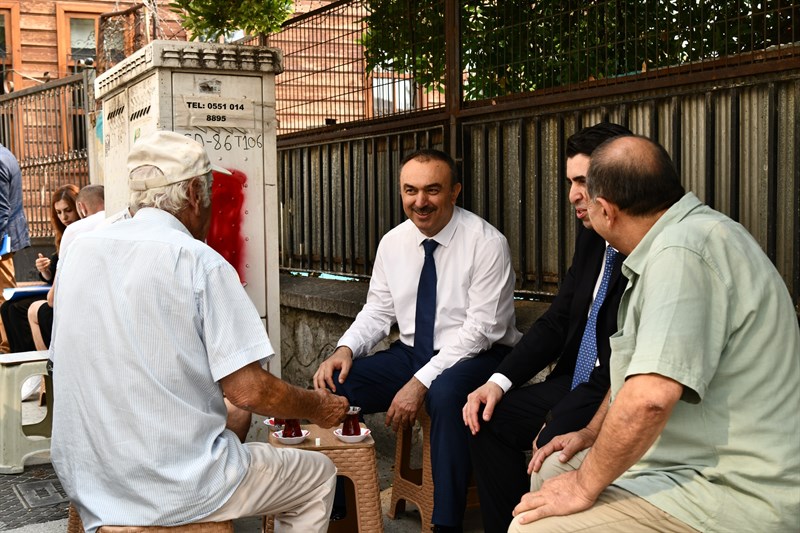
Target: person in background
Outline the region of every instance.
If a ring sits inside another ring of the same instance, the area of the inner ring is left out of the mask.
[[[16,252],[30,245],[29,229],[23,207],[21,171],[17,160],[11,152],[0,143],[0,248],[8,241],[8,248],[1,251],[0,260],[0,307],[5,301],[3,289],[16,287],[16,278],[13,257]],[[4,333],[0,341],[0,352],[7,354],[10,350],[10,345]]]
[[[386,423],[395,430],[413,424],[423,401],[431,419],[431,464],[434,486],[433,531],[461,531],[471,469],[468,446],[469,433],[462,423],[461,410],[468,393],[486,380],[522,334],[515,327],[514,291],[515,275],[506,238],[495,228],[477,215],[455,206],[461,188],[453,159],[442,151],[425,149],[407,155],[400,166],[400,192],[407,220],[388,232],[379,243],[366,303],[329,358],[322,363],[314,377],[315,387],[344,395],[365,414],[386,412]],[[400,339],[384,350],[368,356],[374,345],[386,337],[394,323],[399,327]]]
[[[67,227],[79,219],[76,202],[79,190],[76,185],[68,184],[57,189],[52,195],[50,208],[51,222],[55,237],[56,251],[49,259],[40,254],[35,263],[41,281],[52,284],[58,265],[58,253],[63,234]],[[35,302],[45,300],[46,294],[4,302],[0,307],[0,312],[2,332],[3,337],[8,340],[11,352],[19,352],[32,351],[36,349],[28,317],[28,309]],[[42,389],[42,376],[32,376],[24,382],[21,393],[22,400],[32,397]]]
[[[617,312],[619,301],[627,282],[620,272],[623,256],[607,246],[605,240],[592,230],[587,214],[586,178],[592,154],[596,147],[610,138],[631,133],[626,127],[610,123],[602,123],[582,129],[568,138],[566,145],[566,177],[570,188],[568,197],[581,224],[576,237],[573,261],[550,307],[531,327],[486,383],[469,395],[464,410],[464,423],[469,426],[474,436],[469,442],[472,461],[479,492],[484,528],[487,533],[506,532],[513,517],[512,510],[529,488],[525,452],[544,445],[554,436],[583,428],[596,413],[609,389],[610,336],[617,331]],[[521,386],[553,362],[555,366],[545,381],[528,386]]]
[[[66,228],[73,223],[81,219],[77,207],[77,197],[80,189],[74,184],[68,184],[56,190],[52,195],[50,208],[51,224],[54,234],[55,253],[47,257],[40,253],[35,261],[35,266],[39,274],[40,280],[48,284],[52,284],[54,280],[58,262],[61,242]]]
[[[80,219],[65,229],[60,246],[59,255],[60,261],[65,258],[70,245],[74,239],[83,233],[91,231],[101,226],[105,218],[104,185],[90,184],[81,189],[76,199],[76,206]]]
[[[54,233],[55,253],[49,258],[39,255],[35,262],[41,280],[49,284],[54,282],[62,239],[67,227],[81,218],[77,208],[77,197],[80,189],[72,183],[58,188],[53,194],[51,200],[51,223]]]
[[[50,208],[51,218],[51,223],[54,233],[55,253],[48,258],[40,254],[35,263],[41,281],[52,285],[57,269],[60,245],[64,232],[68,226],[79,219],[76,202],[79,190],[76,185],[68,184],[57,189],[52,195]],[[4,329],[4,336],[9,340],[11,352],[19,352],[32,351],[36,349],[34,344],[28,319],[28,309],[33,302],[46,299],[46,293],[42,295],[5,302],[0,307],[0,315]]]
[[[104,525],[139,526],[173,526],[202,521],[224,521],[243,516],[274,515],[277,531],[324,532],[328,528],[336,471],[331,459],[320,453],[292,448],[276,448],[264,442],[241,442],[250,425],[250,412],[284,418],[305,418],[327,429],[343,421],[349,405],[346,399],[330,393],[297,388],[265,371],[262,366],[274,353],[258,312],[244,290],[234,267],[204,242],[210,226],[212,170],[227,171],[213,168],[202,145],[179,133],[160,131],[139,138],[128,155],[130,204],[135,216],[87,233],[73,242],[55,288],[55,316],[51,346],[55,399],[51,450],[53,463],[64,490],[77,509],[88,533]],[[226,400],[238,409],[228,412]]]
[[[619,306],[620,330],[611,337],[612,356],[610,402],[583,430],[554,438],[534,454],[534,462],[586,452],[580,467],[545,480],[540,489],[522,496],[509,532],[633,531],[757,531],[784,532],[800,530],[800,330],[787,286],[761,247],[742,225],[701,203],[693,193],[685,193],[675,168],[664,148],[644,137],[627,136],[609,140],[594,151],[588,174],[588,213],[594,230],[627,257],[622,272],[630,280]]]
[[[63,263],[71,243],[80,234],[94,230],[102,224],[105,219],[104,202],[104,187],[100,185],[87,185],[81,189],[76,198],[76,209],[81,218],[68,226],[64,231],[59,248],[59,260]],[[28,309],[28,321],[34,343],[37,350],[45,350],[49,347],[53,318],[53,294],[56,282],[55,278],[51,288],[47,294],[47,299],[33,302]]]

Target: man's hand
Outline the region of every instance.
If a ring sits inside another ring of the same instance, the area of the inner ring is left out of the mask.
[[[353,362],[353,354],[351,349],[345,346],[339,346],[319,367],[313,378],[314,386],[317,389],[329,388],[331,391],[336,392],[336,384],[334,383],[333,376],[334,371],[339,370],[340,374],[338,380],[341,385],[344,382],[348,375]]]
[[[535,454],[538,450],[537,442],[539,437],[544,430],[546,426],[545,422],[537,433],[532,442],[532,450]]]
[[[552,439],[545,445],[538,449],[534,448],[534,452],[528,467],[528,474],[539,471],[543,463],[548,456],[557,451],[561,451],[558,458],[561,463],[566,463],[577,453],[592,446],[598,435],[586,427],[578,431],[557,436]]]
[[[482,416],[483,420],[488,422],[491,418],[494,409],[496,405],[502,398],[504,394],[503,390],[500,386],[493,382],[488,382],[483,385],[468,395],[467,401],[462,410],[463,419],[466,426],[470,428],[472,434],[474,435],[480,430],[480,424],[478,414],[482,405],[485,405]]]
[[[540,491],[525,494],[518,505],[513,509],[513,514],[522,525],[549,516],[565,516],[591,508],[598,495],[587,494],[580,485],[578,470],[566,473],[545,481]]]
[[[349,402],[345,397],[332,394],[323,387],[314,391],[319,397],[320,403],[317,415],[309,420],[323,428],[329,428],[339,424],[344,420],[349,407]]]
[[[588,426],[580,431],[556,437],[551,442],[537,450],[529,470],[537,470],[546,456],[558,450],[562,451],[559,460],[566,461],[578,451],[592,446],[579,470],[565,473],[545,481],[540,491],[526,494],[514,511],[515,516],[521,515],[517,522],[524,524],[548,516],[561,516],[583,511],[592,506],[602,491],[643,456],[660,435],[668,421],[674,406],[681,398],[683,391],[683,384],[658,374],[638,374],[628,378],[618,393],[612,405],[602,405]]]
[[[421,406],[428,389],[416,377],[412,377],[407,384],[397,392],[387,412],[385,422],[386,426],[391,426],[394,431],[398,431],[403,426],[409,426],[413,424],[417,412]]]
[[[332,427],[344,420],[349,406],[348,400],[344,397],[334,395],[324,388],[315,390],[304,389],[290,384],[264,370],[258,362],[253,362],[222,378],[220,384],[226,399],[238,408],[265,416],[277,416],[281,418],[299,418],[308,419],[324,428]]]

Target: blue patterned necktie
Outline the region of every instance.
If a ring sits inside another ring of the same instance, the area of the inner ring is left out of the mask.
[[[433,355],[434,343],[434,327],[436,312],[436,294],[437,278],[435,261],[432,255],[439,243],[431,239],[427,239],[422,242],[425,252],[425,257],[423,266],[420,276],[417,294],[415,324],[414,348],[419,355],[429,358]]]
[[[591,307],[577,356],[576,365],[571,387],[573,389],[582,383],[588,381],[589,377],[597,359],[597,341],[596,337],[597,323],[597,316],[605,298],[612,273],[614,262],[617,252],[613,247],[607,246],[605,257],[605,265],[603,275],[598,290]]]

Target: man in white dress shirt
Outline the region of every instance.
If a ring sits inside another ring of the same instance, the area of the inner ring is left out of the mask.
[[[92,184],[83,187],[76,198],[76,207],[81,219],[69,225],[63,234],[59,252],[59,259],[63,260],[68,249],[74,239],[79,235],[97,229],[105,219],[104,188],[102,185]]]
[[[402,425],[411,425],[424,399],[431,420],[431,456],[434,487],[433,531],[461,531],[470,471],[468,432],[462,423],[461,410],[467,395],[490,376],[502,358],[522,336],[516,328],[513,298],[515,277],[507,241],[500,232],[478,216],[455,206],[461,188],[452,158],[438,150],[421,150],[406,157],[401,165],[400,184],[403,207],[409,219],[387,233],[379,243],[366,304],[342,338],[333,354],[321,365],[314,377],[315,387],[340,393],[365,413],[386,412],[386,423],[396,430]],[[430,347],[425,350],[417,337],[419,327],[417,307],[432,296],[433,339],[426,339]],[[418,294],[429,240],[435,241],[432,254],[435,265],[432,294]],[[401,336],[389,349],[366,357],[377,343],[385,338],[395,323]]]
[[[348,405],[346,399],[326,392],[296,388],[264,371],[261,365],[274,353],[259,316],[241,285],[235,269],[205,243],[211,212],[210,192],[213,168],[202,145],[178,133],[160,131],[139,139],[128,156],[133,218],[89,232],[73,242],[69,257],[60,265],[55,300],[58,308],[50,347],[54,363],[55,408],[52,437],[52,461],[67,495],[76,506],[88,533],[103,525],[172,526],[201,521],[223,521],[242,516],[275,515],[278,529],[326,532],[335,483],[335,466],[322,454],[293,449],[278,449],[262,442],[241,443],[253,413],[309,419],[325,428],[343,421]],[[226,400],[238,407],[229,418]]]

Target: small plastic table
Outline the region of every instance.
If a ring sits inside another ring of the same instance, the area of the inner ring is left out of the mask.
[[[334,428],[323,429],[316,425],[310,424],[301,426],[310,432],[305,441],[297,445],[284,445],[278,442],[273,433],[270,433],[269,442],[276,447],[291,447],[323,453],[330,458],[338,469],[338,475],[346,477],[352,481],[355,495],[355,505],[348,503],[348,517],[354,510],[357,515],[357,531],[364,533],[383,533],[383,525],[374,441],[371,435],[358,443],[343,443],[333,433]],[[263,530],[272,533],[274,529],[273,517],[265,517]],[[338,522],[331,522],[330,532],[337,528]],[[318,438],[320,445],[315,445]],[[340,522],[350,522],[346,519]]]

